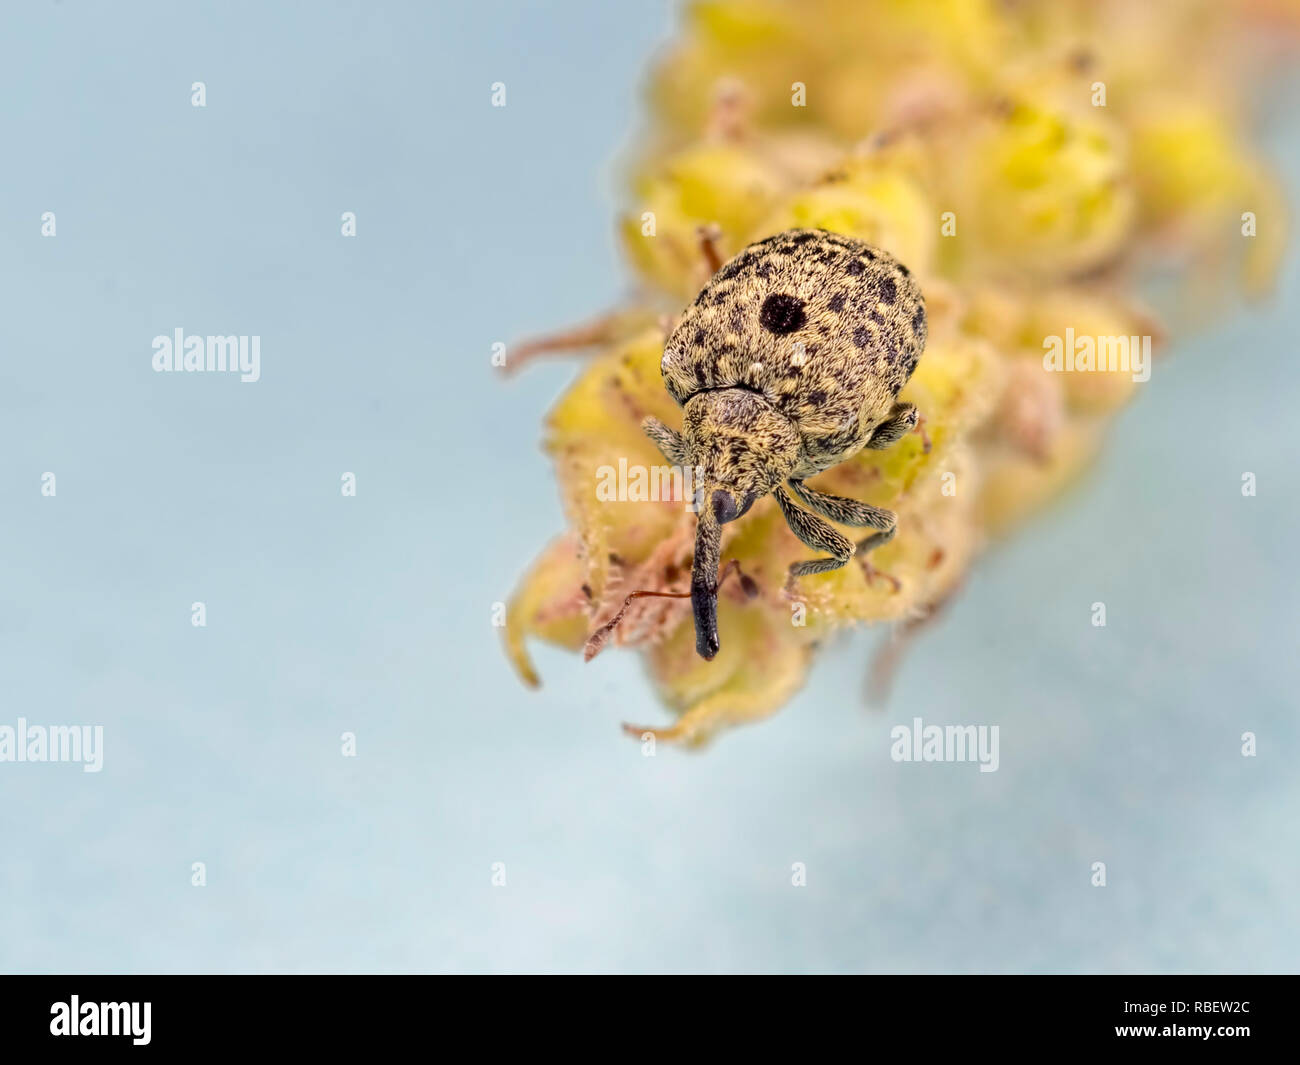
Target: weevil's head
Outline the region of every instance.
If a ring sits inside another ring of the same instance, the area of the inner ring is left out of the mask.
[[[756,500],[766,495],[790,476],[799,461],[800,438],[794,424],[757,393],[743,387],[702,391],[686,401],[682,430],[696,469],[696,511],[702,514],[707,510],[720,526],[745,514]]]
[[[683,433],[696,472],[695,504],[698,518],[692,584],[692,593],[698,653],[707,660],[713,658],[719,647],[716,612],[721,526],[744,515],[756,501],[769,493],[790,476],[798,464],[801,445],[796,427],[760,395],[744,388],[724,388],[697,393],[684,404]]]

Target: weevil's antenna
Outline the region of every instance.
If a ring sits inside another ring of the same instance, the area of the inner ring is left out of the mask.
[[[654,597],[684,599],[692,598],[692,592],[668,592],[645,590],[638,590],[629,594],[616,614],[607,622],[590,635],[584,649],[584,660],[589,661],[602,649],[615,629],[621,622],[632,602],[640,598]],[[732,572],[736,572],[747,597],[754,598],[760,593],[757,584],[741,570],[738,560],[733,559],[726,564],[719,577],[715,591],[721,588]]]

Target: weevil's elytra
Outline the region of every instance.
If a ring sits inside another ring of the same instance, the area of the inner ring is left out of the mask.
[[[893,512],[813,491],[801,482],[867,448],[886,448],[918,424],[916,407],[895,402],[926,346],[926,320],[923,295],[908,270],[888,253],[852,238],[820,230],[786,230],[746,248],[717,271],[669,336],[661,372],[668,391],[684,409],[681,434],[647,418],[643,428],[672,462],[699,468],[698,521],[692,591],[699,654],[710,659],[717,652],[716,598],[720,525],[743,515],[758,498],[773,492],[791,529],[805,544],[830,556],[793,564],[791,578],[840,568],[853,556],[889,541],[897,523]],[[876,530],[856,546],[823,519]]]

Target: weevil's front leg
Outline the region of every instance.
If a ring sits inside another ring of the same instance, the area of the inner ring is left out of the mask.
[[[901,589],[901,583],[894,577],[875,568],[867,557],[869,552],[888,543],[896,535],[897,517],[894,512],[857,501],[815,491],[801,481],[793,480],[789,484],[799,499],[811,509],[833,521],[850,526],[874,528],[878,531],[858,542],[855,553],[861,564],[868,583],[872,583],[877,575],[891,582],[896,592]]]
[[[893,512],[851,499],[822,493],[808,486],[801,480],[790,480],[790,487],[801,501],[813,511],[837,523],[857,527],[868,527],[880,530],[892,529],[896,522],[896,517]]]
[[[831,557],[793,563],[790,567],[789,576],[790,581],[797,577],[831,571],[843,567],[854,554],[854,546],[852,542],[819,517],[797,507],[784,489],[778,486],[773,493],[791,530],[801,542],[815,550],[827,552]]]
[[[689,454],[685,441],[680,434],[653,417],[648,416],[642,420],[642,429],[666,458],[675,465],[683,468],[688,465]]]
[[[910,403],[896,403],[885,421],[876,427],[865,447],[876,450],[887,449],[908,433],[916,429],[920,420],[919,412],[915,405]]]

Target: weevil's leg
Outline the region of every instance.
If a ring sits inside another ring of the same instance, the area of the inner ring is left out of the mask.
[[[886,420],[876,427],[865,447],[876,450],[882,450],[891,446],[909,432],[917,429],[920,421],[920,415],[915,405],[908,403],[896,403]]]
[[[654,417],[647,416],[641,423],[642,429],[667,459],[675,465],[684,468],[689,465],[689,453],[683,436]]]
[[[721,229],[717,224],[711,224],[697,226],[697,232],[701,253],[708,268],[709,276],[717,272],[724,263],[718,245],[722,235]]]
[[[890,542],[894,537],[897,530],[896,517],[893,513],[886,511],[896,523],[887,530],[874,533],[856,544],[856,554],[868,584],[874,583],[875,577],[879,576],[891,583],[896,594],[901,590],[902,584],[897,578],[873,566],[868,558],[869,552]]]
[[[895,536],[897,517],[894,512],[857,501],[815,491],[801,481],[791,480],[790,486],[801,501],[819,514],[841,524],[852,526],[874,528],[878,531],[858,542],[855,549],[855,554],[863,568],[868,583],[873,583],[876,576],[883,577],[893,585],[896,592],[901,589],[901,583],[894,577],[875,568],[866,557],[870,551],[887,543]]]
[[[832,557],[792,563],[789,572],[789,582],[798,577],[830,571],[843,567],[854,554],[854,544],[821,518],[797,507],[784,489],[778,486],[773,493],[791,530],[801,542],[814,549],[827,552]]]
[[[799,499],[814,512],[837,523],[857,527],[867,527],[883,530],[891,528],[896,520],[893,512],[851,499],[827,494],[813,489],[800,480],[790,480],[789,485]]]

